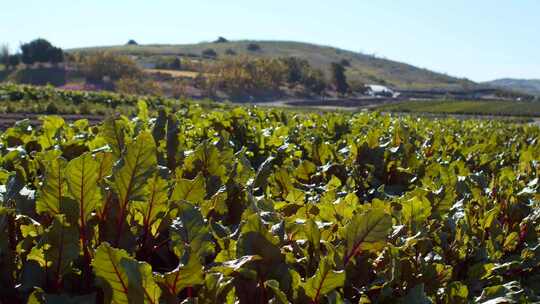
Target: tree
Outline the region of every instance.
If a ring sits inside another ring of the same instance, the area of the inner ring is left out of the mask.
[[[8,64],[6,65],[8,68],[12,68],[16,67],[20,64],[21,60],[21,55],[19,54],[13,54],[9,56],[8,60]]]
[[[332,82],[335,87],[337,92],[341,95],[345,95],[349,90],[349,85],[348,85],[345,73],[345,67],[339,63],[332,63],[331,67],[332,73]]]
[[[260,45],[259,45],[255,43],[249,43],[247,46],[247,48],[248,50],[253,52],[260,51],[261,49]]]
[[[169,69],[180,70],[181,68],[181,62],[180,58],[176,57],[175,57],[173,61],[171,63],[169,67],[171,68]]]
[[[282,60],[285,64],[287,68],[287,83],[292,84],[300,83],[311,68],[307,60],[294,57],[283,58]]]
[[[221,36],[214,42],[217,43],[225,43],[229,42],[227,39]]]
[[[22,60],[24,64],[45,63],[47,62],[52,63],[58,63],[63,61],[63,57],[64,55],[62,49],[55,47],[48,41],[44,39],[37,39],[30,42],[21,45],[22,55]]]
[[[321,70],[317,69],[312,69],[303,79],[303,83],[306,88],[310,91],[318,95],[322,95],[323,94],[325,90],[327,85],[324,77],[324,73]]]
[[[6,69],[9,69],[9,62],[10,52],[9,47],[7,44],[3,44],[0,49],[0,63],[4,65]]]
[[[87,56],[82,60],[81,69],[88,82],[101,83],[105,77],[109,77],[113,82],[125,77],[136,78],[142,74],[142,72],[134,61],[130,57],[122,55],[118,55],[108,52],[98,52]]]
[[[137,46],[138,44],[135,40],[131,39],[127,42],[127,45],[132,45]]]

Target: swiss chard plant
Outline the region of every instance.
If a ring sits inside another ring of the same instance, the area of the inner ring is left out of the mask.
[[[140,101],[138,117],[112,117],[96,127],[83,120],[69,124],[57,116],[44,116],[42,125],[34,129],[23,121],[0,134],[0,303],[448,303],[531,303],[540,301],[540,129],[533,126],[484,121],[431,120],[408,117],[395,118],[379,114],[305,113],[243,107],[207,110],[196,104],[180,104],[176,112],[161,107],[156,115]]]

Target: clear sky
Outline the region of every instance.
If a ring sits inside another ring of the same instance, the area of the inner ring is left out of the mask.
[[[125,44],[129,38],[141,43],[191,43],[214,40],[219,35],[229,39],[294,40],[329,45],[376,55],[460,77],[481,81],[504,77],[523,78],[540,78],[540,0],[286,0],[261,1],[251,0],[80,0],[19,0],[5,1],[0,6],[0,43],[9,43],[12,48],[37,37],[46,38],[56,45],[65,48],[88,46]]]

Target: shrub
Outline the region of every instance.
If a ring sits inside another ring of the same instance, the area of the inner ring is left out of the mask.
[[[255,43],[249,43],[247,46],[247,50],[254,52],[256,51],[260,51],[261,49],[260,45],[259,45]]]
[[[92,106],[89,102],[85,101],[79,107],[79,114],[91,114],[92,112]]]
[[[232,56],[237,55],[236,51],[232,50],[234,49],[228,48],[230,49],[227,49],[225,53],[226,55],[230,55]]]
[[[57,106],[54,102],[50,102],[47,106],[46,109],[46,113],[49,114],[58,114],[59,112],[59,110]]]
[[[124,77],[136,77],[141,76],[142,72],[135,62],[130,57],[122,55],[117,55],[110,52],[98,52],[87,56],[82,60],[81,69],[88,82],[101,83],[105,77],[109,77],[112,81],[116,81]]]
[[[145,80],[138,78],[125,77],[115,82],[115,90],[120,93],[126,94],[137,95],[162,95],[162,90],[158,83],[154,81],[150,80]]]
[[[173,61],[171,63],[169,67],[172,69],[176,70],[180,70],[182,65],[181,66],[181,62],[180,58],[176,57],[175,57]]]
[[[139,44],[134,40],[132,39],[128,41],[127,44],[128,45],[135,45],[135,46]]]
[[[22,84],[43,85],[51,84],[55,86],[63,86],[66,82],[66,70],[59,68],[39,68],[35,69],[20,69],[15,71],[8,76],[8,80],[13,82]]]
[[[221,36],[214,42],[217,43],[225,43],[229,42],[227,39]]]
[[[206,49],[202,51],[202,55],[205,57],[217,58],[217,54],[215,50],[211,49]]]
[[[341,65],[345,67],[350,67],[351,65],[350,61],[347,59],[342,59],[340,62]]]

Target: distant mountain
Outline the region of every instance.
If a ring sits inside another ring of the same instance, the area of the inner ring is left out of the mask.
[[[540,79],[516,79],[507,78],[503,79],[499,79],[483,83],[490,86],[508,90],[532,95],[540,96]]]
[[[204,50],[213,49],[217,54],[217,59],[223,58],[232,54],[271,58],[295,56],[308,60],[312,66],[322,69],[329,75],[330,63],[335,62],[345,62],[347,66],[347,76],[350,81],[357,81],[367,84],[378,84],[400,89],[444,89],[457,90],[474,87],[477,85],[468,80],[447,75],[416,67],[412,65],[355,52],[331,47],[299,42],[281,41],[252,41],[244,40],[239,41],[190,44],[182,45],[130,45],[73,49],[68,52],[88,52],[106,50],[139,57],[140,61],[146,63],[161,56],[186,56],[201,55]],[[259,45],[260,49],[254,51],[247,48],[251,44]]]

